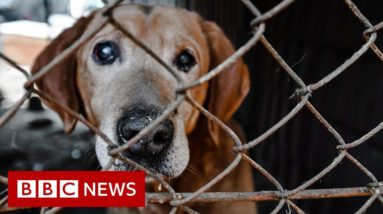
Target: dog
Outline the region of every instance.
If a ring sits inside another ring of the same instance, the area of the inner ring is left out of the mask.
[[[172,101],[176,99],[177,80],[161,65],[111,24],[109,23],[94,36],[67,57],[36,83],[39,89],[82,115],[110,138],[117,145],[123,145],[158,117]],[[192,192],[208,182],[229,165],[235,156],[232,151],[234,143],[215,123],[210,121],[188,102],[183,101],[179,107],[164,121],[137,143],[132,145],[122,154],[154,172],[171,179],[172,185],[177,192]],[[208,72],[234,53],[234,46],[215,23],[205,20],[193,12],[169,6],[147,6],[136,4],[122,4],[114,9],[113,16],[121,25],[149,47],[178,73],[185,83],[190,83]],[[210,81],[189,91],[191,97],[242,135],[239,128],[230,119],[248,93],[249,87],[249,71],[241,58]],[[66,30],[50,43],[37,58],[32,68],[33,75],[82,35],[85,29],[96,24],[93,17],[102,12],[97,11],[87,17],[79,19],[74,26]],[[250,165],[241,162],[236,169],[208,191],[216,192],[250,192],[254,190]],[[191,204],[192,208],[205,213],[252,213],[256,212],[254,203],[241,203]],[[53,103],[44,103],[57,112],[63,121],[65,132],[72,132],[78,120]],[[110,159],[107,145],[100,137],[96,137],[96,153],[101,166],[106,166]],[[112,170],[135,170],[121,161],[116,161],[112,166]]]

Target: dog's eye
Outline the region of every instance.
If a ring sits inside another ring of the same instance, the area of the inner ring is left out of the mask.
[[[120,56],[120,51],[118,46],[115,42],[109,41],[105,41],[96,44],[93,50],[92,57],[93,61],[98,64],[101,65],[106,65],[114,63],[116,59],[118,59]]]
[[[196,63],[195,59],[193,55],[187,51],[183,51],[176,57],[175,62],[174,62],[178,69],[184,72],[186,72],[190,70]]]

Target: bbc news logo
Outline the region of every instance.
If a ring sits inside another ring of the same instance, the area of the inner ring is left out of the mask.
[[[55,206],[64,207],[108,207],[112,206],[117,207],[141,207],[145,206],[145,176],[144,172],[134,172],[120,171],[116,172],[82,171],[46,171],[42,172],[20,171],[10,171],[8,174],[8,201],[9,207],[51,207]]]
[[[78,180],[17,180],[17,197],[20,198],[78,198],[79,196],[78,192],[79,189]],[[125,194],[128,196],[134,196],[136,193],[135,186],[135,182],[130,182],[128,183],[124,182],[120,183],[102,182],[93,182],[90,184],[87,182],[84,183],[83,195],[86,196],[90,195],[95,197],[98,196],[110,196],[114,197],[116,196],[120,197]],[[106,191],[109,189],[110,194]]]

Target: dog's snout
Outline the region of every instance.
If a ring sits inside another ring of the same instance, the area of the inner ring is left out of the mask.
[[[173,135],[174,131],[173,123],[169,120],[165,120],[143,137],[136,143],[131,145],[127,151],[124,154],[131,158],[136,159],[148,158],[159,155],[166,151],[173,139]],[[153,121],[159,116],[159,111],[155,110],[152,108],[135,108],[127,112],[127,116],[120,119],[117,125],[118,140],[120,144],[125,144],[142,130],[144,129]]]

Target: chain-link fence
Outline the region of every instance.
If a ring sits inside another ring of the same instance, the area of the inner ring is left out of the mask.
[[[112,147],[109,153],[113,160],[101,170],[109,170],[114,160],[118,159],[143,171],[155,179],[166,189],[169,193],[146,193],[147,203],[168,203],[173,207],[170,213],[175,213],[179,208],[189,213],[197,213],[185,204],[189,202],[204,203],[250,201],[254,202],[265,201],[279,201],[272,213],[278,213],[285,205],[299,213],[304,213],[303,209],[296,205],[295,200],[356,197],[366,197],[366,202],[355,213],[363,213],[375,202],[383,206],[383,182],[376,178],[373,173],[348,152],[364,143],[365,143],[383,128],[383,122],[358,139],[352,142],[346,142],[333,126],[326,120],[310,101],[310,98],[315,92],[341,74],[347,72],[347,68],[355,62],[370,49],[374,52],[379,59],[383,62],[383,53],[374,43],[377,38],[378,31],[383,28],[383,21],[374,26],[351,0],[345,0],[345,4],[365,28],[363,35],[366,41],[356,52],[334,70],[329,72],[327,76],[312,84],[306,84],[275,50],[264,35],[266,24],[264,23],[291,5],[294,0],[285,0],[265,13],[261,13],[255,5],[249,0],[242,0],[237,3],[243,4],[254,14],[254,18],[250,24],[252,33],[252,37],[231,56],[218,66],[206,74],[190,84],[185,84],[174,70],[147,46],[132,34],[113,18],[113,10],[123,1],[108,3],[102,10],[101,15],[95,16],[97,26],[86,29],[83,36],[32,76],[4,54],[0,54],[0,57],[18,70],[23,73],[27,80],[25,84],[25,92],[22,98],[0,118],[0,127],[6,124],[15,114],[26,100],[30,98],[32,94],[36,94],[42,99],[57,106],[70,115],[76,118],[105,141],[108,145],[114,146],[113,142],[95,126],[70,108],[61,104],[53,98],[37,89],[33,88],[34,83],[48,73],[59,63],[75,50],[91,38],[108,23],[112,25],[135,43],[173,75],[178,81],[177,97],[159,117],[127,143],[118,147]],[[258,43],[262,44],[277,62],[298,86],[293,96],[299,99],[297,105],[283,118],[265,132],[250,142],[242,142],[239,138],[231,129],[198,103],[188,94],[188,90],[199,86],[213,79],[228,66],[234,63]],[[184,101],[188,102],[210,120],[214,122],[228,134],[235,142],[233,149],[235,158],[227,168],[207,183],[194,192],[188,193],[178,193],[159,175],[150,171],[133,161],[121,155],[123,151],[143,137],[164,120]],[[315,117],[319,123],[323,125],[339,144],[334,147],[339,152],[331,163],[311,178],[294,189],[286,189],[265,169],[258,163],[247,155],[246,151],[254,149],[286,124],[300,112],[303,108],[307,108]],[[275,191],[245,192],[205,192],[211,187],[220,181],[233,170],[237,167],[240,161],[245,161],[261,174],[275,186]],[[349,160],[353,165],[367,176],[372,181],[364,186],[358,187],[319,189],[307,189],[312,185],[317,182],[334,169],[345,159]],[[0,211],[13,210],[7,207],[7,194],[5,190],[0,201]],[[54,213],[62,208],[52,208],[48,209],[42,208],[41,212]],[[6,177],[0,177],[0,182],[6,185],[8,181]]]

